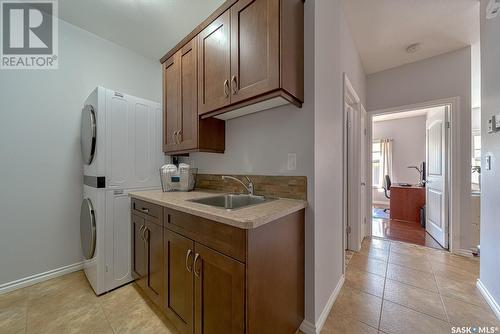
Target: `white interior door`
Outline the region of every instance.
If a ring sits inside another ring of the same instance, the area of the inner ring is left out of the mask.
[[[366,123],[367,115],[365,109],[361,106],[360,121],[360,135],[361,139],[360,144],[360,158],[359,162],[360,174],[360,196],[361,228],[361,241],[367,234],[367,229],[366,222],[367,224],[366,209],[366,186],[367,182],[366,177],[367,173],[365,160],[366,156],[366,133],[367,135],[366,127]]]
[[[447,205],[448,201],[447,172],[448,167],[447,150],[448,143],[447,128],[447,107],[443,107],[428,114],[426,124],[426,159],[427,163],[426,180],[426,231],[443,247],[448,249],[448,214]]]

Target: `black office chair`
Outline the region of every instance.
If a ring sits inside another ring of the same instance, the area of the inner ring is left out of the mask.
[[[390,195],[388,193],[391,189],[391,183],[392,185],[391,179],[389,175],[385,175],[385,184],[383,188],[384,189],[384,193],[386,198],[390,199]],[[385,209],[382,211],[386,212],[390,211],[389,209]]]

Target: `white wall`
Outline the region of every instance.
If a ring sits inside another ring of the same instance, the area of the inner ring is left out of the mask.
[[[420,177],[418,173],[415,169],[408,169],[407,166],[420,166],[425,159],[426,133],[426,116],[420,116],[407,118],[382,121],[373,123],[372,134],[374,140],[385,139],[393,139],[393,154],[392,183],[405,183],[416,184],[420,181]],[[378,202],[386,202],[390,201],[384,196],[384,193],[374,188],[373,191],[373,201]]]
[[[0,70],[0,154],[1,158],[0,171],[1,186],[0,193],[0,284],[75,263],[81,261],[79,219],[82,194],[82,163],[80,155],[80,118],[82,103],[94,87],[100,85],[156,101],[161,101],[161,65],[156,61],[150,60],[80,29],[61,21],[59,25],[59,69],[46,71],[38,70]]]
[[[285,106],[227,121],[226,126],[226,154],[195,153],[186,158],[199,168],[199,172],[280,175],[306,175],[308,180],[308,198],[309,206],[306,212],[306,320],[314,324],[318,319],[342,274],[342,200],[341,195],[342,175],[338,171],[342,171],[342,145],[343,71],[347,72],[361,99],[365,101],[365,74],[342,12],[340,1],[311,1],[305,1],[305,103],[301,109],[291,106]],[[297,169],[293,171],[286,170],[288,153],[297,153]]]
[[[482,119],[482,163],[484,168],[485,156],[492,155],[492,170],[482,169],[481,224],[481,256],[480,279],[489,292],[496,301],[497,305],[500,304],[500,226],[499,222],[500,212],[499,200],[500,196],[500,133],[487,134],[487,121],[493,115],[500,114],[500,47],[498,34],[500,33],[500,17],[486,21],[484,15],[487,1],[481,0],[481,35],[482,99],[481,103]]]
[[[372,112],[378,110],[420,103],[428,101],[454,97],[460,97],[461,124],[459,124],[462,135],[459,145],[461,149],[461,163],[457,171],[462,181],[462,190],[460,194],[460,215],[462,219],[460,249],[469,249],[474,246],[471,239],[472,229],[470,210],[470,181],[471,177],[470,160],[470,154],[471,144],[470,140],[471,126],[471,51],[470,46],[462,49],[370,75],[367,78],[367,110]]]

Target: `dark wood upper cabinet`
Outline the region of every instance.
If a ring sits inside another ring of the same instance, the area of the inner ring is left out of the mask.
[[[198,37],[198,113],[202,120],[212,117],[224,120],[290,103],[301,107],[304,100],[304,0],[227,0],[216,11],[162,58],[160,62],[165,63],[194,38]]]
[[[177,137],[176,137],[179,126],[178,118],[179,116],[179,92],[180,88],[179,79],[179,69],[178,58],[175,54],[163,64],[163,81],[164,117],[163,148],[165,152],[173,151],[177,150]]]
[[[199,93],[198,100],[199,114],[203,114],[210,111],[226,106],[230,104],[230,74],[231,70],[230,61],[231,50],[230,45],[230,27],[231,21],[230,12],[227,11],[215,20],[199,34],[199,55],[198,59],[199,69],[199,83],[198,81]]]
[[[196,249],[197,259],[194,264],[193,268],[195,276],[195,334],[217,334],[221,333],[234,334],[245,334],[245,265],[233,259],[204,246],[200,244],[196,243]]]
[[[194,318],[193,314],[194,308],[193,301],[194,277],[192,271],[192,267],[195,254],[194,251],[194,242],[189,239],[167,229],[164,232],[165,248],[164,252],[165,256],[165,271],[166,276],[164,282],[165,286],[164,291],[165,291],[164,310],[167,316],[174,324],[181,334],[192,334],[194,328],[193,324]]]
[[[279,1],[273,0],[240,0],[231,7],[231,103],[239,102],[279,88]]]
[[[217,119],[199,120],[198,113],[198,37],[196,36],[174,54],[163,64],[164,110],[164,136],[163,149],[166,154],[178,154],[195,151],[223,152],[225,147],[225,122]]]

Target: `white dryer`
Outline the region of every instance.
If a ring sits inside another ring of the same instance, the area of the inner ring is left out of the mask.
[[[160,185],[158,169],[164,161],[164,157],[161,146],[162,120],[162,110],[160,104],[131,96],[101,87],[97,87],[86,100],[82,112],[81,139],[82,157],[84,161],[84,187],[80,218],[81,242],[85,273],[96,294],[101,294],[131,281],[131,236],[129,191],[159,189]]]

